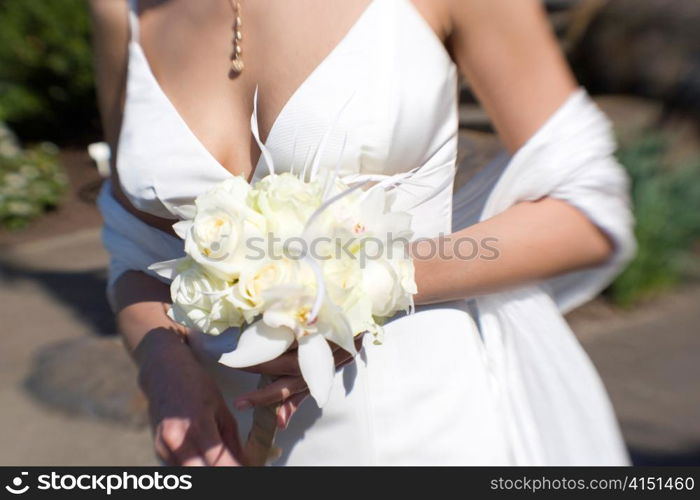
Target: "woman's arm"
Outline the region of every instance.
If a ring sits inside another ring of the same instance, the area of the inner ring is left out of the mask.
[[[236,423],[214,382],[195,358],[186,341],[187,330],[169,319],[166,314],[169,298],[168,286],[142,273],[133,271],[123,274],[114,285],[115,300],[117,307],[117,322],[125,343],[139,367],[139,382],[149,402],[150,417],[154,432],[156,453],[165,462],[172,465],[238,465],[241,451]]]
[[[127,0],[89,0],[92,25],[92,33],[93,55],[98,102],[105,139],[114,152],[118,139],[123,105],[128,56],[127,49],[129,36]]]
[[[240,450],[236,424],[214,383],[197,361],[185,341],[187,332],[167,317],[166,308],[170,298],[167,286],[141,272],[129,272],[122,275],[114,285],[118,326],[128,350],[134,358],[139,368],[139,382],[149,402],[150,416],[154,431],[156,452],[165,463],[176,465],[236,465]],[[128,29],[126,0],[89,0],[93,29],[93,44],[99,105],[105,137],[112,150],[116,150],[122,114],[127,54]]]
[[[518,150],[574,92],[577,85],[552,33],[540,0],[441,0],[442,23],[451,53],[492,120],[502,141],[511,152]],[[553,276],[564,272],[603,263],[613,250],[611,241],[582,212],[562,200],[544,198],[536,202],[521,203],[490,219],[474,225],[450,236],[451,242],[467,239],[456,253],[453,244],[443,241],[441,247],[447,251],[442,257],[420,258],[429,254],[428,242],[418,242],[413,249],[416,259],[416,275],[419,292],[416,303],[429,303],[467,297]],[[480,242],[491,237],[489,246],[495,248],[498,255],[495,259],[463,259],[456,255],[470,255],[472,241]]]
[[[494,217],[464,229],[438,242],[443,251],[442,255],[434,255],[434,246],[425,241],[418,241],[413,247],[418,293],[415,298],[416,304],[426,304],[458,299],[492,292],[517,285],[536,281],[562,273],[603,263],[611,255],[612,247],[608,239],[577,209],[565,202],[550,198],[544,198],[538,201],[520,203]]]

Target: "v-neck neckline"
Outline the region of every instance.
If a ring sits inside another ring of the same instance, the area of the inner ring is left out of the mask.
[[[273,121],[265,139],[264,146],[268,147],[268,142],[272,136],[290,106],[307,86],[312,79],[317,75],[342,48],[368,16],[377,0],[371,0],[341,39],[301,82],[286,101]],[[144,51],[138,40],[131,40],[130,44],[136,51],[142,59],[147,70],[148,75],[157,90],[197,146],[216,168],[222,169],[229,176],[236,175],[224,166],[211,152],[197,136],[174,105],[155,76]],[[253,181],[264,159],[261,153],[255,165],[249,176],[249,181]]]

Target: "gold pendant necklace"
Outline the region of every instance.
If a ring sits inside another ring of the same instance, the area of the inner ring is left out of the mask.
[[[233,47],[231,59],[231,69],[234,73],[239,74],[242,72],[245,66],[242,57],[242,50],[241,46],[242,38],[242,23],[240,7],[240,3],[235,0],[230,0],[234,15],[233,36]]]

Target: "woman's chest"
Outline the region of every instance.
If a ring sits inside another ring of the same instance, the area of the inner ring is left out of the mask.
[[[445,165],[448,173],[456,155],[457,109],[457,80],[455,67],[438,38],[408,0],[375,0],[362,14],[336,46],[298,85],[275,114],[266,109],[257,114],[267,120],[265,145],[276,172],[337,168],[341,175],[392,175],[416,169],[429,162]],[[119,173],[124,191],[137,208],[165,217],[178,205],[188,203],[202,191],[232,174],[195,133],[150,71],[145,55],[138,45],[132,44],[127,100],[118,160]],[[269,173],[269,165],[261,158],[256,164],[254,178],[259,178]],[[261,103],[265,103],[265,87],[258,88]],[[209,125],[215,129],[225,122],[213,119]],[[250,136],[246,119],[244,136]],[[234,143],[239,133],[229,139]]]

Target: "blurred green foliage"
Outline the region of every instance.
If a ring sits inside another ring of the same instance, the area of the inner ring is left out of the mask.
[[[635,233],[638,241],[638,253],[627,269],[620,275],[607,292],[614,302],[623,306],[633,305],[641,300],[671,287],[681,281],[694,258],[693,245],[700,240],[700,158],[687,164],[673,165],[666,160],[666,154],[670,146],[669,139],[657,133],[648,133],[636,141],[622,148],[618,154],[619,161],[627,168],[632,180],[632,197],[636,221]]]
[[[54,0],[46,1],[24,0],[0,0],[0,121],[5,121],[24,140],[47,140],[72,141],[94,132],[98,122],[95,100],[90,41],[90,25],[87,3],[83,0]]]
[[[0,154],[0,227],[11,230],[23,228],[32,220],[51,208],[56,207],[59,203],[67,188],[67,180],[63,169],[58,160],[58,149],[53,144],[43,143],[30,149],[7,155]]]

